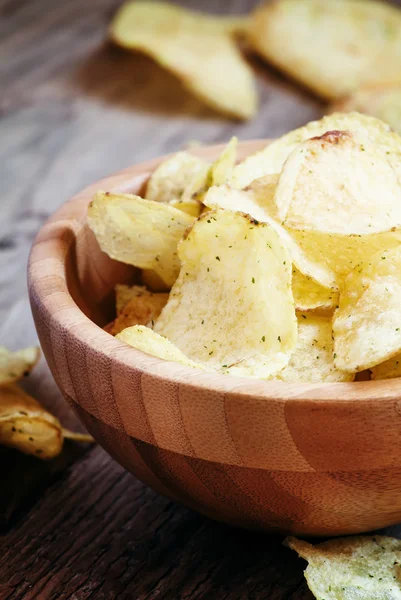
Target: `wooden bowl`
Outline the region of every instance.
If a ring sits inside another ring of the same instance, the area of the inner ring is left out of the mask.
[[[401,520],[401,380],[321,384],[291,384],[253,380],[200,372],[152,357],[122,343],[101,329],[113,316],[113,288],[116,282],[135,282],[135,269],[115,262],[102,253],[86,223],[87,205],[97,189],[140,192],[150,173],[162,158],[126,170],[92,185],[61,207],[40,231],[32,249],[29,264],[29,290],[33,314],[43,351],[59,388],[99,443],[123,466],[157,491],[215,519],[243,527],[300,534],[329,535],[359,532],[386,526]],[[267,141],[241,143],[242,157],[263,147]],[[222,147],[197,149],[196,154],[213,159]]]

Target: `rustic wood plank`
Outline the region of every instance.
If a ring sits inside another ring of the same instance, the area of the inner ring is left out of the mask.
[[[30,244],[42,221],[64,201],[89,182],[128,165],[184,146],[193,139],[207,144],[224,141],[235,133],[240,139],[275,136],[320,115],[325,107],[315,98],[283,78],[256,59],[251,59],[257,70],[261,108],[256,119],[247,123],[235,123],[201,105],[175,79],[145,57],[120,50],[105,42],[106,27],[119,2],[115,0],[55,2],[51,0],[0,0],[0,188],[0,342],[15,348],[36,342],[26,294],[25,271]],[[99,600],[138,598],[142,600],[187,598],[311,600],[302,576],[303,563],[281,545],[281,539],[234,530],[208,520],[159,496],[125,472],[98,447],[89,451],[45,490],[31,510],[20,515],[13,528],[0,538],[0,598],[6,600],[50,599]],[[24,385],[71,427],[79,425],[58,393],[44,362]],[[182,0],[181,4],[213,12],[247,12],[257,0],[201,0]],[[0,464],[4,465],[7,455],[0,455]]]

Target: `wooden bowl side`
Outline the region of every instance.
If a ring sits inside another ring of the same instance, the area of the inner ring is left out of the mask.
[[[252,380],[198,372],[178,364],[162,361],[126,346],[102,330],[110,315],[113,287],[116,282],[135,280],[135,270],[111,260],[101,252],[86,224],[87,207],[96,189],[138,192],[160,159],[126,170],[89,187],[63,206],[41,230],[32,249],[29,265],[29,287],[32,310],[43,350],[57,384],[99,442],[124,466],[154,488],[210,516],[242,526],[319,535],[350,533],[385,526],[401,519],[400,449],[401,427],[400,380],[327,384],[289,384]],[[241,152],[245,155],[260,149],[266,142],[242,143]],[[220,147],[201,149],[196,153],[212,158],[218,154]]]

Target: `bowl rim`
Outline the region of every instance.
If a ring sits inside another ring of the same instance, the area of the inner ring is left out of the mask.
[[[184,365],[154,357],[127,345],[112,336],[88,318],[75,303],[68,289],[66,267],[66,257],[76,235],[85,225],[86,208],[98,188],[107,191],[127,192],[138,186],[138,181],[145,183],[150,173],[173,152],[145,162],[134,165],[102,179],[86,187],[56,210],[39,230],[31,249],[28,262],[28,284],[31,306],[37,307],[52,326],[64,332],[66,336],[94,351],[106,359],[118,362],[120,366],[138,371],[193,390],[197,389],[262,399],[272,399],[276,401],[303,400],[310,402],[349,402],[364,400],[368,401],[401,397],[401,378],[373,381],[314,383],[303,383],[262,380],[200,371]],[[261,139],[240,142],[239,147],[241,159],[265,147],[271,140]],[[224,148],[226,144],[220,144],[191,149],[191,153],[198,156],[212,158]]]

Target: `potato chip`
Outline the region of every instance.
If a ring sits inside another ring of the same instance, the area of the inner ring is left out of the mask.
[[[164,337],[156,333],[151,329],[145,326],[135,325],[122,330],[115,338],[141,351],[161,359],[169,361],[176,362],[198,369],[205,369],[202,365],[196,363],[187,357],[172,343]]]
[[[2,346],[0,346],[0,385],[2,385],[16,381],[29,374],[40,358],[40,349],[36,347],[31,347],[21,350],[13,352]]]
[[[401,12],[388,4],[374,0],[279,0],[261,6],[255,11],[250,25],[248,39],[253,48],[277,67],[311,89],[324,98],[331,99],[342,97],[362,84],[379,82],[399,77],[401,69]]]
[[[165,292],[170,290],[170,286],[165,283],[156,272],[150,269],[143,269],[141,275],[141,281],[144,286],[153,292]]]
[[[173,207],[186,213],[196,218],[199,216],[202,210],[202,203],[197,200],[193,200],[171,200],[168,204]]]
[[[94,442],[93,438],[85,434],[77,434],[62,428],[58,420],[48,412],[33,398],[27,394],[14,383],[0,387],[0,444],[6,446],[17,449],[26,454],[34,455],[42,459],[49,459],[55,457],[61,452],[64,438],[85,442]]]
[[[401,183],[386,156],[374,144],[362,143],[351,132],[335,130],[308,140],[298,145],[290,155],[284,165],[275,194],[278,217],[286,227],[305,230],[314,230],[326,233],[355,234],[366,234],[385,231],[401,226]]]
[[[167,302],[168,298],[168,293],[153,293],[140,286],[133,286],[129,291],[131,295],[130,299],[123,306],[113,323],[107,326],[107,331],[112,335],[116,335],[126,328],[135,325],[148,325],[150,328],[159,315],[162,309]],[[128,297],[128,290],[124,290],[124,295]]]
[[[111,38],[118,44],[126,48],[143,52],[147,54],[179,78],[188,89],[212,107],[230,115],[246,120],[255,114],[257,103],[253,73],[237,48],[231,33],[238,28],[239,21],[193,12],[167,3],[137,1],[127,3],[119,10],[112,23],[110,31]]]
[[[401,352],[401,246],[381,253],[370,259],[366,259],[351,272],[346,279],[340,295],[339,309],[334,313],[333,324],[335,359],[336,367],[347,372],[355,372],[370,368],[392,358]]]
[[[315,545],[290,537],[285,540],[285,545],[294,550],[303,558],[308,561],[308,565],[304,573],[310,590],[320,600],[392,600],[401,599],[401,541],[391,537],[375,535],[373,536],[358,536],[334,539]]]
[[[328,382],[351,381],[354,375],[337,370],[334,365],[333,350],[332,327],[331,317],[327,316],[308,313],[298,313],[298,339],[297,344],[288,364],[276,377],[281,380],[287,382]]]
[[[116,194],[105,192],[98,192],[88,208],[88,224],[95,234],[101,249],[114,259],[144,269],[153,269],[163,280],[168,285],[172,285],[179,272],[179,260],[177,256],[177,245],[189,225],[193,222],[194,218],[187,214],[163,203],[146,200],[131,194]]]
[[[285,366],[296,344],[297,326],[291,287],[291,266],[290,257],[273,228],[266,224],[255,221],[246,215],[226,210],[213,210],[203,215],[194,224],[180,244],[178,250],[182,265],[179,276],[171,291],[169,299],[154,327],[155,331],[165,336],[192,360],[224,373],[243,376],[269,378]]]
[[[397,132],[401,135],[401,79],[396,82],[362,87],[335,105],[332,110],[338,110],[343,112],[356,111],[369,114],[378,118],[387,123]]]
[[[370,259],[378,253],[387,249],[398,247],[401,241],[401,230],[365,235],[349,235],[323,234],[313,231],[299,231],[287,229],[286,232],[292,243],[291,254],[294,264],[302,273],[311,277],[324,287],[338,290],[347,276],[361,261]]]
[[[186,189],[197,177],[206,178],[210,165],[206,161],[187,152],[178,152],[165,160],[152,173],[148,181],[146,188],[145,198],[152,201],[168,203],[173,201],[178,202],[182,201]]]
[[[401,241],[401,231],[389,232],[367,235],[353,235],[324,234],[314,231],[298,231],[285,228],[270,216],[271,210],[271,201],[267,195],[264,202],[257,198],[251,191],[233,189],[226,185],[210,188],[204,200],[205,205],[211,208],[217,208],[230,209],[247,213],[259,221],[266,222],[276,230],[287,249],[294,264],[302,274],[312,279],[325,288],[338,289],[344,279],[353,268],[364,259],[375,255],[379,251],[398,246]]]
[[[264,149],[248,157],[234,168],[231,176],[227,181],[228,185],[240,189],[244,188],[256,179],[267,175],[280,173],[285,162],[288,157],[298,144],[310,138],[322,135],[328,131],[338,130],[352,132],[361,144],[377,143],[377,150],[382,152],[392,164],[398,175],[398,179],[401,180],[401,154],[400,137],[389,129],[390,127],[374,117],[357,113],[336,113],[327,116],[317,121],[313,121],[302,127],[290,132],[277,140],[271,143]]]
[[[390,379],[394,378],[401,377],[401,354],[397,354],[397,355],[390,359],[371,368],[371,377],[373,380]]]
[[[401,353],[392,358],[371,368],[370,372],[372,380],[376,380],[391,379],[401,377]]]
[[[236,156],[238,141],[236,137],[233,137],[220,154],[213,162],[208,169],[206,173],[193,179],[193,180],[186,188],[183,197],[198,200],[199,202],[203,202],[204,197],[209,188],[213,186],[223,184],[232,173],[236,160]]]
[[[294,267],[292,278],[292,288],[296,310],[305,312],[318,310],[321,311],[332,311],[337,307],[339,300],[339,294],[332,289],[323,287],[312,279],[312,278],[302,274],[299,270]]]

